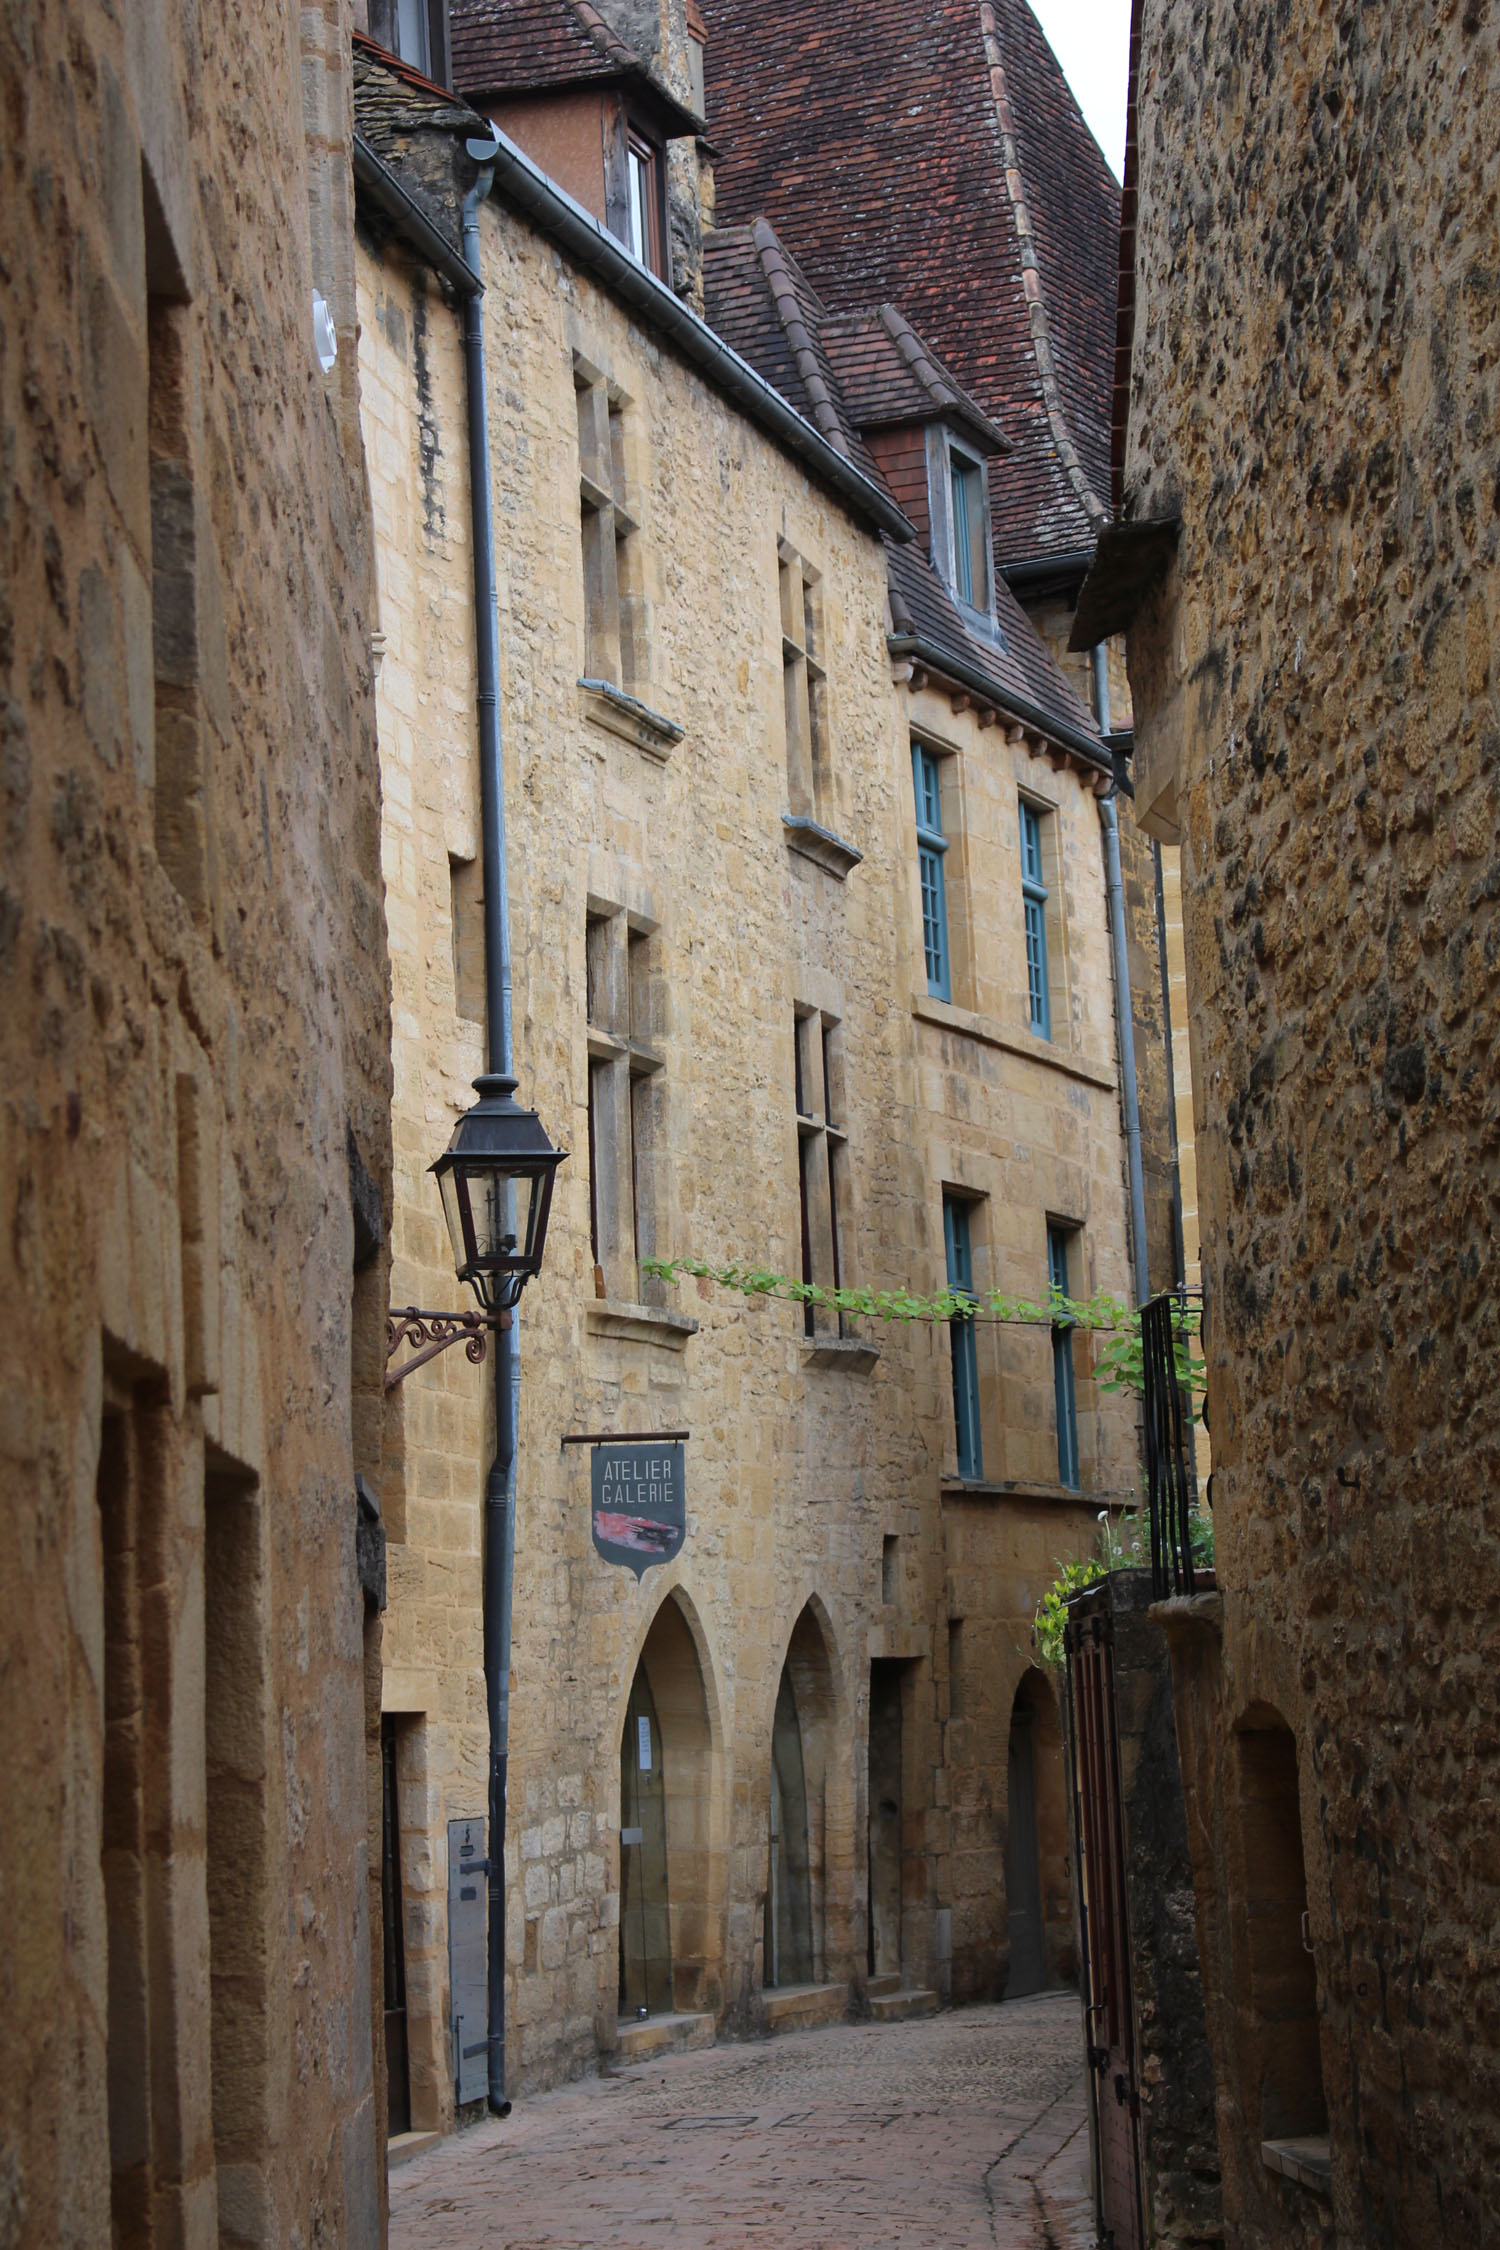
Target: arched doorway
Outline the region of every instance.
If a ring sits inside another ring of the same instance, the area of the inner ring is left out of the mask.
[[[647,1634],[632,1682],[621,1740],[619,2010],[622,2017],[717,2008],[722,1997],[722,1945],[718,1929],[721,1850],[716,1841],[717,1757],[703,1662],[682,1603],[674,1592],[665,1599]]]
[[[1041,1672],[1033,1667],[1022,1676],[1012,1704],[1007,1753],[1007,1813],[1005,1847],[1005,1876],[1010,1961],[1005,1997],[1017,1998],[1043,1989],[1067,1971],[1071,1958],[1067,1856],[1066,1803],[1060,1726],[1055,1696]]]
[[[764,1937],[765,1984],[772,1988],[813,1982],[812,1911],[809,1857],[809,1818],[801,1727],[790,1667],[783,1665],[773,1726],[770,1792],[770,1842]]]
[[[828,1982],[849,1975],[849,1937],[853,1907],[853,1798],[847,1748],[840,1758],[837,1745],[846,1742],[844,1706],[829,1621],[816,1597],[805,1604],[792,1629],[778,1683],[771,1742],[770,1827],[761,1976],[767,1989]]]

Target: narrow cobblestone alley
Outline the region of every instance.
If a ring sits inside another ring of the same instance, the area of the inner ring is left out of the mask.
[[[414,2158],[391,2175],[391,2250],[702,2250],[736,2250],[747,2243],[799,2250],[1082,2250],[1093,2241],[1077,1996],[1060,1993],[890,2025],[852,2025],[672,2057],[546,2094]]]

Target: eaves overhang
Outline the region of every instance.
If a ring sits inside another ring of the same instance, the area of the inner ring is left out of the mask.
[[[903,543],[915,537],[914,527],[894,502],[801,416],[659,278],[640,264],[596,218],[542,173],[503,133],[493,163],[492,196],[502,198],[663,337],[716,388],[846,502],[852,512],[874,528]]]
[[[1181,532],[1181,516],[1176,514],[1130,522],[1115,522],[1100,528],[1094,559],[1080,592],[1068,644],[1071,652],[1081,652],[1128,630],[1142,605],[1169,571]]]
[[[1112,759],[1104,741],[1044,711],[940,644],[914,634],[888,634],[887,647],[891,656],[920,666],[1008,716],[1060,748],[1082,758],[1103,775],[1113,776]]]
[[[431,268],[449,282],[463,296],[481,294],[481,280],[432,217],[358,131],[353,136],[353,170],[358,190],[390,220],[403,240]]]

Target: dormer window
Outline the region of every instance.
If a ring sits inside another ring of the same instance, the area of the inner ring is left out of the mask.
[[[627,125],[626,144],[628,245],[633,256],[650,271],[664,277],[664,262],[662,252],[662,170],[659,147],[634,125]]]
[[[949,464],[955,592],[971,607],[989,610],[987,559],[987,516],[984,473],[982,465],[950,445]]]
[[[933,495],[933,555],[940,572],[961,604],[989,620],[993,606],[990,551],[990,527],[986,467],[982,460],[959,445],[944,431],[935,431],[937,460],[929,456],[930,468],[941,472],[931,480],[940,487]]]

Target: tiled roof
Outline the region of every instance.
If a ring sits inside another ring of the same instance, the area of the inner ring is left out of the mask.
[[[873,313],[852,313],[824,320],[823,343],[836,372],[853,421],[860,429],[943,418],[961,422],[978,448],[989,455],[1009,449],[1002,432],[986,417],[895,306],[886,302]]]
[[[618,79],[622,73],[641,68],[641,58],[620,39],[587,0],[454,0],[449,21],[454,83],[470,93],[538,89],[600,79]]]
[[[831,320],[818,295],[767,222],[759,218],[746,227],[714,231],[705,240],[704,280],[707,317],[717,333],[865,474],[883,481],[859,433],[862,420],[840,378],[843,356],[865,370],[871,362],[857,347],[873,319],[901,372],[867,377],[867,396],[890,404],[898,384],[906,419],[930,418],[937,407],[950,419],[968,418],[990,429],[929,348],[893,306],[856,322]],[[970,629],[943,583],[922,540],[899,544],[886,540],[894,632],[918,639],[939,663],[944,655],[1005,709],[1021,704],[1074,737],[1098,742],[1096,723],[1074,694],[1004,582],[997,593],[997,639]],[[1003,460],[991,474],[1004,474]]]
[[[1087,550],[1109,497],[1109,436],[1119,192],[1025,0],[825,0],[812,12],[781,0],[706,0],[708,104],[717,150],[716,209],[730,223],[766,216],[836,315],[896,302],[1015,449],[993,474],[998,558],[1004,565]]]
[[[694,134],[702,125],[652,73],[646,60],[620,37],[589,0],[451,0],[450,33],[454,85],[475,100],[501,93],[541,92],[580,84],[628,81],[655,103],[668,136]]]

